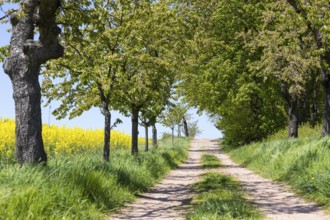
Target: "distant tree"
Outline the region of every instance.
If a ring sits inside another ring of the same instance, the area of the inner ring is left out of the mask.
[[[190,129],[189,129],[187,121],[186,116],[183,116],[182,120],[184,131],[185,136],[187,137],[191,136],[189,134]]]
[[[177,124],[177,120],[174,115],[171,109],[166,109],[161,116],[161,120],[160,123],[167,127],[171,129],[171,131],[172,145],[174,142],[174,133],[175,125]]]
[[[56,17],[61,4],[61,0],[24,0],[22,1],[5,1],[12,3],[20,3],[18,10],[9,11],[12,28],[12,34],[10,43],[9,54],[3,65],[5,73],[10,77],[13,87],[14,92],[16,129],[16,152],[18,163],[35,163],[47,161],[47,156],[44,150],[42,135],[42,129],[41,108],[40,104],[41,96],[39,81],[40,66],[49,60],[58,58],[63,55],[64,49],[58,42],[58,37],[61,31],[57,24]],[[34,39],[38,32],[39,37],[38,41]],[[4,1],[0,1],[0,6],[3,2]]]
[[[158,146],[157,131],[156,123],[154,124],[152,124],[152,143],[153,149],[157,148]]]
[[[199,128],[198,125],[198,121],[191,121],[193,122],[188,122],[189,136],[189,137],[194,138],[202,132]]]
[[[188,113],[187,115],[188,107],[182,103],[176,103],[178,104],[173,104],[167,108],[161,117],[161,124],[163,124],[165,126],[170,128],[172,132],[172,144],[174,141],[174,131],[176,125],[178,129],[178,135],[180,138],[180,132],[181,134],[180,128],[183,118],[187,118],[189,117]]]

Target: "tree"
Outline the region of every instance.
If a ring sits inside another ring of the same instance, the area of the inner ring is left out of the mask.
[[[330,13],[329,15],[330,7],[328,0],[319,0],[311,2],[305,2],[294,0],[287,0],[284,2],[291,6],[297,15],[301,18],[303,25],[309,32],[313,37],[314,43],[316,46],[317,50],[312,52],[317,57],[321,75],[324,92],[325,104],[323,130],[323,135],[330,135],[330,74],[329,70],[330,66],[330,46],[329,42],[330,36],[330,31],[329,27],[330,23]]]
[[[223,2],[215,1],[189,1],[190,14],[185,14],[189,19],[183,18],[191,32],[195,34],[186,41],[185,47],[192,50],[183,50],[186,54],[185,65],[183,65],[183,78],[180,87],[183,94],[191,106],[197,107],[200,111],[204,110],[209,113],[219,115],[217,127],[224,131],[226,141],[233,144],[242,144],[262,139],[284,125],[283,102],[279,97],[279,86],[274,84],[271,80],[266,80],[257,72],[249,68],[249,63],[260,59],[261,51],[252,51],[246,46],[246,42],[253,41],[254,37],[246,38],[247,34],[261,23],[260,18],[264,10],[265,2],[236,0]]]
[[[140,73],[137,71],[143,71],[143,67],[140,67],[134,74],[128,75],[129,77],[120,82],[123,91],[120,95],[121,99],[124,100],[127,105],[122,107],[121,112],[123,112],[127,115],[131,115],[132,123],[132,154],[138,154],[138,127],[139,113],[141,112],[144,119],[144,124],[147,129],[151,124],[155,124],[156,118],[161,112],[163,107],[170,97],[171,93],[171,89],[174,82],[173,72],[169,72],[160,70],[157,71],[154,65],[152,68],[151,66],[144,72]],[[157,66],[158,69],[161,66]]]
[[[171,130],[172,146],[174,143],[174,129],[177,122],[171,109],[166,109],[163,113],[161,117],[161,121],[159,122],[165,126],[170,128]]]
[[[152,118],[148,120],[147,117],[143,116],[142,117],[141,119],[140,117],[141,125],[144,126],[145,130],[145,150],[146,152],[149,151],[149,128],[150,126],[155,124],[156,123],[155,120],[156,122],[156,117],[152,117]],[[153,141],[154,143],[154,140]]]
[[[149,141],[148,133],[148,129],[151,125],[152,127],[152,142],[153,148],[157,148],[157,132],[156,125],[157,119],[165,109],[165,106],[169,104],[169,100],[171,95],[170,91],[170,87],[167,91],[169,93],[165,93],[167,92],[162,90],[160,91],[165,92],[162,97],[158,97],[158,99],[149,100],[152,102],[148,102],[148,106],[147,106],[141,110],[141,115],[140,117],[141,125],[145,127],[145,151],[149,151],[149,145],[148,141]],[[155,93],[159,89],[159,85],[155,85]]]
[[[64,7],[66,14],[60,21],[64,24],[63,42],[67,45],[68,50],[63,59],[50,65],[45,75],[64,79],[53,84],[45,85],[45,90],[49,99],[62,99],[62,104],[54,113],[61,117],[70,113],[70,117],[75,117],[94,106],[101,108],[105,118],[104,158],[108,161],[109,151],[111,109],[115,109],[132,118],[132,154],[137,153],[138,123],[139,112],[143,109],[147,109],[158,101],[166,99],[169,95],[174,78],[168,67],[170,62],[166,61],[169,56],[166,48],[170,48],[171,15],[168,11],[170,9],[167,1],[158,2],[142,1],[114,1],[90,0],[70,3],[68,2]]]
[[[140,112],[151,118],[159,115],[159,108],[161,110],[170,97],[172,88],[175,81],[175,69],[171,61],[173,61],[171,49],[173,42],[173,31],[172,27],[175,20],[174,13],[170,6],[170,2],[165,1],[153,2],[146,1],[144,6],[140,8],[140,20],[136,21],[136,30],[132,39],[130,47],[126,48],[127,52],[132,54],[127,57],[126,63],[121,68],[121,74],[119,78],[118,76],[120,91],[117,96],[126,104],[119,107],[119,110],[126,115],[130,115],[132,123],[132,154],[138,154],[138,117]]]
[[[63,5],[65,13],[59,20],[64,24],[62,39],[68,49],[62,59],[52,62],[48,67],[44,74],[47,79],[52,78],[53,80],[47,80],[44,86],[44,92],[50,102],[54,99],[61,100],[61,105],[53,112],[57,117],[61,118],[69,115],[70,118],[77,117],[94,106],[100,108],[105,120],[104,125],[104,145],[103,156],[106,161],[109,161],[110,149],[111,128],[119,122],[118,120],[111,126],[111,110],[115,109],[124,104],[118,97],[118,83],[129,56],[133,55],[126,50],[133,47],[132,43],[137,26],[131,24],[137,24],[136,20],[140,18],[138,14],[132,13],[140,7],[132,1],[120,2],[122,1],[112,1],[105,2],[101,0],[91,0],[89,1],[66,1]]]
[[[3,66],[5,73],[10,77],[13,87],[13,92],[15,104],[16,126],[16,152],[18,163],[35,163],[47,161],[47,156],[45,152],[42,137],[42,131],[41,108],[40,104],[41,96],[39,81],[40,66],[49,60],[58,58],[62,56],[64,49],[59,43],[57,38],[61,30],[57,25],[56,20],[57,12],[61,4],[61,0],[25,0],[20,2],[20,8],[16,11],[12,11],[10,17],[10,22],[12,26],[12,34],[10,44],[10,53]],[[34,40],[36,30],[39,34],[39,40]]]
[[[183,116],[182,120],[184,129],[184,133],[186,137],[188,137],[190,136],[189,133],[190,128],[189,130],[187,120],[185,116]]]
[[[194,121],[192,122],[188,122],[189,136],[189,137],[194,138],[202,132],[199,128],[198,125],[198,121]]]
[[[287,103],[288,115],[288,137],[298,137],[299,112],[303,109],[298,107],[302,97],[305,92],[306,84],[310,79],[311,73],[318,67],[314,65],[317,61],[312,54],[316,47],[312,39],[312,35],[309,33],[300,16],[295,13],[292,7],[289,7],[285,1],[278,1],[268,4],[262,16],[262,23],[255,34],[254,40],[251,44],[257,44],[257,50],[262,50],[262,55],[260,59],[251,64],[252,68],[256,68],[257,72],[266,78],[269,77],[277,81],[280,86],[282,94]]]
[[[181,103],[176,103],[178,104],[173,104],[167,108],[161,117],[161,124],[163,124],[165,126],[170,128],[172,132],[172,145],[174,141],[174,132],[175,126],[178,126],[178,135],[180,138],[180,129],[179,127],[181,122],[184,117],[188,117],[187,113],[188,109],[185,105]]]
[[[153,149],[157,148],[158,146],[157,131],[156,124],[152,124],[152,143]]]

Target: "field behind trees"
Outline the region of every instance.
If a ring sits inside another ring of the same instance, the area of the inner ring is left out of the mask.
[[[80,128],[59,127],[55,125],[47,126],[49,125],[43,125],[43,138],[45,146],[45,149],[48,155],[53,158],[60,155],[64,156],[68,156],[82,152],[91,151],[96,152],[97,150],[102,151],[104,134],[102,129],[98,129],[94,130],[90,129],[85,130]],[[0,142],[0,161],[15,161],[15,122],[11,119],[0,119],[0,133],[1,137]],[[131,136],[119,131],[113,130],[111,133],[112,137],[110,143],[111,149],[130,149]],[[145,138],[139,138],[139,143],[141,146],[145,144]]]

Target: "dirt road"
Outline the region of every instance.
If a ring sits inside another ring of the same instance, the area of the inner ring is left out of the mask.
[[[155,186],[150,192],[140,195],[138,199],[133,203],[126,206],[118,213],[112,215],[109,219],[183,219],[190,208],[190,202],[195,195],[189,186],[198,181],[203,173],[207,171],[202,168],[200,162],[201,155],[206,153],[216,155],[221,161],[224,166],[218,170],[220,172],[234,176],[241,182],[249,197],[264,214],[266,219],[287,220],[330,220],[330,216],[323,213],[315,204],[306,202],[288,190],[286,186],[271,181],[263,178],[244,168],[234,163],[223,153],[219,149],[216,141],[201,139],[192,142],[188,161],[172,172],[160,183]]]
[[[140,195],[138,199],[133,203],[125,207],[118,213],[111,216],[110,219],[120,219],[141,220],[148,219],[152,220],[159,219],[185,219],[185,215],[189,209],[190,202],[194,196],[190,186],[195,182],[199,180],[204,171],[200,163],[201,154],[203,150],[202,147],[206,142],[203,140],[194,140],[191,145],[188,161],[180,166],[175,170],[171,171],[169,175],[160,183],[155,186],[150,192]]]

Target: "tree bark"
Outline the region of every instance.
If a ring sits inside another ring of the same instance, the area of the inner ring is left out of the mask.
[[[149,143],[148,140],[149,142],[148,138],[149,140],[148,133],[148,125],[143,126],[145,127],[145,151],[147,152],[149,149]]]
[[[110,154],[110,148],[111,130],[111,114],[109,110],[109,105],[108,103],[103,101],[103,113],[105,118],[104,131],[104,144],[103,157],[105,161],[109,162]]]
[[[327,75],[327,76],[325,77],[329,79],[323,80],[324,93],[325,101],[325,109],[324,116],[323,131],[323,135],[330,135],[330,82],[329,78],[328,74],[323,72],[322,75]]]
[[[11,15],[12,33],[10,44],[10,55],[3,65],[5,73],[10,77],[12,83],[15,106],[16,124],[16,153],[17,159],[20,164],[27,163],[37,163],[47,161],[47,156],[45,152],[42,137],[42,125],[40,101],[41,95],[39,80],[40,66],[48,60],[58,58],[62,56],[64,51],[63,47],[59,44],[57,38],[60,32],[60,28],[55,24],[56,12],[60,5],[60,0],[26,0],[21,3],[22,7],[18,12]],[[39,41],[34,41],[34,35],[35,27],[38,27],[39,33]]]
[[[171,127],[172,133],[172,146],[174,143],[174,126]]]
[[[321,66],[321,73],[323,86],[324,90],[325,106],[324,117],[323,130],[322,134],[325,135],[330,135],[330,78],[329,74],[328,69],[330,66],[330,51],[326,53],[324,54],[326,55],[321,56],[322,65]]]
[[[310,99],[311,104],[310,109],[310,124],[313,129],[317,124],[319,120],[318,119],[319,108],[318,101],[319,89],[319,85],[317,80],[317,76],[316,74],[314,75],[313,73],[312,78],[312,87],[311,96],[312,96]]]
[[[157,148],[158,145],[157,140],[157,129],[155,124],[153,124],[152,127],[152,141],[153,149]]]
[[[177,137],[181,137],[181,127],[178,123],[177,128],[178,126],[178,132]]]
[[[188,125],[185,117],[183,117],[182,121],[183,119],[183,123],[184,131],[186,137],[189,137],[189,134]]]
[[[298,99],[297,97],[293,97],[289,92],[287,87],[288,86],[283,83],[281,83],[281,91],[284,97],[287,102],[288,106],[288,137],[291,138],[297,138],[298,136],[298,129],[299,119],[298,114],[299,116],[298,105]]]
[[[297,138],[298,136],[298,122],[299,124],[298,115],[298,109],[297,100],[291,100],[288,107],[288,137],[291,138]]]
[[[138,119],[139,113],[139,108],[133,106],[131,112],[132,110],[131,114],[132,130],[131,153],[133,154],[133,155],[138,153],[138,123],[139,117]]]

